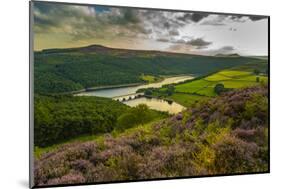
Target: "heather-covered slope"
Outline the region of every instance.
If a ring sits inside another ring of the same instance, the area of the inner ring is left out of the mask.
[[[259,86],[229,92],[205,102],[198,103],[182,113],[155,123],[141,126],[127,130],[123,133],[116,135],[106,135],[96,140],[82,143],[75,143],[63,145],[55,151],[45,154],[35,162],[35,181],[36,185],[68,184],[75,183],[99,182],[123,180],[150,179],[168,177],[225,174],[229,174],[253,172],[264,172],[268,170],[268,91],[267,86]]]

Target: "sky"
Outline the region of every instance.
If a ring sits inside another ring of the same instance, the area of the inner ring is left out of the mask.
[[[268,54],[268,21],[267,17],[257,16],[223,15],[206,13],[190,12],[181,12],[145,9],[126,8],[91,5],[78,5],[62,4],[42,2],[34,2],[34,7],[33,9],[34,21],[33,29],[34,33],[34,50],[39,50],[53,48],[65,48],[78,47],[96,44],[114,48],[134,49],[143,50],[154,50],[203,55],[230,54],[237,53],[241,55],[262,56]]]

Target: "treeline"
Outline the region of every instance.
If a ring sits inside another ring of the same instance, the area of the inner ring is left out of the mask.
[[[35,52],[35,92],[40,93],[52,93],[67,92],[92,87],[106,85],[114,85],[132,83],[144,82],[140,77],[142,74],[155,75],[195,74],[200,75],[216,71],[221,69],[243,64],[252,60],[251,58],[239,57],[212,57],[198,56],[178,54],[149,52],[151,53],[139,51],[133,57],[130,53],[127,57],[125,53],[121,55],[115,51],[109,52],[112,50],[108,49],[106,54],[93,52],[59,51],[54,51],[54,53],[40,52]],[[120,52],[127,51],[119,49]]]
[[[119,131],[149,122],[157,118],[164,118],[167,114],[148,109],[147,105],[141,105],[131,108],[119,102],[104,98],[98,97],[83,97],[63,95],[55,95],[49,96],[35,95],[35,101],[34,112],[35,116],[34,121],[34,142],[35,146],[44,147],[83,135],[93,135],[110,132],[115,129]]]

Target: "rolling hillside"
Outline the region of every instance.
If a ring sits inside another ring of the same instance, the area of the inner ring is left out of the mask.
[[[203,75],[223,69],[239,65],[242,65],[256,59],[238,56],[236,57],[218,57],[191,55],[156,51],[145,51],[137,50],[115,49],[97,45],[92,45],[87,47],[64,49],[49,49],[38,52],[35,52],[35,62],[34,66],[35,80],[35,93],[57,93],[74,91],[92,87],[110,85],[141,83],[146,82],[140,77],[144,74],[154,76],[167,75],[188,74]]]

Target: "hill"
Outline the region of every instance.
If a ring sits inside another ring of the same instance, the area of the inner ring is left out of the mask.
[[[130,50],[126,49],[118,49],[110,48],[99,45],[91,45],[86,47],[62,49],[49,49],[34,53],[34,69],[35,93],[59,93],[80,90],[92,87],[111,85],[129,84],[136,83],[141,83],[145,82],[141,77],[143,74],[152,76],[186,74],[203,75],[223,69],[239,65],[241,65],[256,59],[244,57],[225,57],[203,56],[155,51]]]
[[[234,54],[217,54],[214,56],[219,57],[240,57],[240,55],[236,53],[232,53]]]
[[[35,182],[36,186],[63,184],[101,182],[148,179],[187,176],[260,172],[268,172],[268,90],[267,85],[254,87],[232,91],[204,102],[198,103],[181,113],[154,123],[150,123],[129,129],[122,133],[115,135],[105,135],[93,141],[71,143],[64,145],[53,151],[42,155],[35,163]]]

